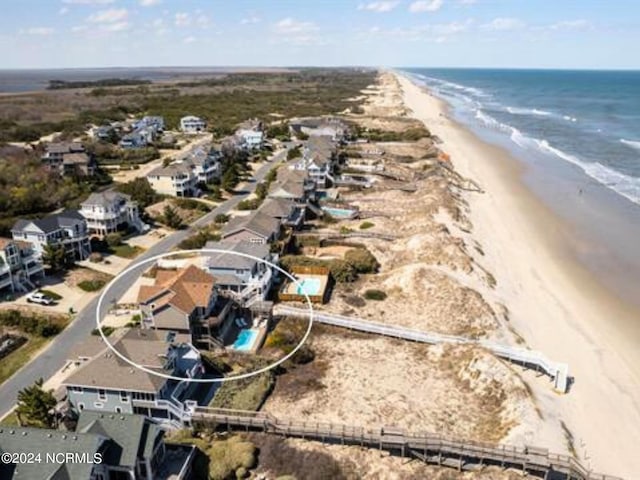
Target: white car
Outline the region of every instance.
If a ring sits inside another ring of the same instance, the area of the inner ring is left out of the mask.
[[[51,305],[54,303],[53,299],[40,292],[36,292],[29,294],[26,298],[27,302],[30,303],[37,303],[43,305]]]

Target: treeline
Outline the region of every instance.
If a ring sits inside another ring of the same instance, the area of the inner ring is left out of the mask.
[[[214,133],[225,134],[232,132],[237,124],[249,118],[259,118],[269,121],[273,120],[272,114],[284,115],[284,117],[313,116],[339,112],[357,104],[349,99],[359,95],[360,91],[375,81],[375,71],[338,70],[313,70],[281,74],[233,74],[223,78],[206,81],[205,85],[236,86],[236,89],[212,93],[184,94],[178,96],[157,95],[144,97],[143,110],[150,114],[163,116],[169,128],[176,128],[181,117],[187,113],[205,118],[212,129],[217,129]]]
[[[84,134],[88,125],[92,124],[101,125],[106,124],[111,121],[121,121],[126,119],[128,114],[138,112],[138,108],[134,105],[120,105],[102,110],[85,110],[79,113],[73,118],[68,119],[56,122],[36,122],[28,124],[24,124],[9,120],[0,120],[0,142],[9,142],[13,141],[22,142],[33,142],[37,141],[42,137],[57,132],[62,132],[63,136],[70,138]]]
[[[50,80],[47,89],[51,90],[68,89],[80,88],[101,87],[129,86],[136,85],[147,85],[153,83],[149,80],[117,78],[111,78],[107,79],[103,79],[91,81],[86,80],[76,81],[54,80]]]
[[[10,236],[10,229],[18,217],[26,217],[43,215],[63,207],[76,207],[90,192],[94,188],[94,184],[87,181],[66,177],[62,177],[51,172],[41,164],[37,154],[28,154],[21,149],[13,147],[1,147],[0,152],[0,236]]]
[[[86,94],[88,109],[69,113],[74,117],[58,122],[35,122],[27,123],[20,118],[8,118],[0,121],[0,142],[17,141],[32,142],[45,135],[60,131],[69,136],[83,133],[89,123],[100,125],[108,121],[123,120],[128,114],[139,115],[146,114],[164,116],[168,129],[178,128],[180,118],[188,114],[199,116],[207,120],[210,129],[219,138],[233,132],[237,124],[250,118],[257,118],[270,122],[276,118],[272,114],[288,117],[303,116],[315,116],[340,112],[350,107],[355,107],[359,104],[349,99],[360,95],[360,91],[375,81],[376,72],[372,70],[338,69],[306,69],[297,72],[231,74],[221,78],[193,83],[196,88],[192,94],[189,88],[171,89],[164,87],[141,87],[125,92],[120,89],[106,89],[99,87]],[[96,108],[97,98],[104,104],[104,108]]]

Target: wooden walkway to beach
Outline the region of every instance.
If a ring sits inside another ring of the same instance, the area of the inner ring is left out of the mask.
[[[488,466],[517,469],[530,475],[550,480],[558,479],[577,480],[621,480],[619,478],[590,472],[573,457],[551,453],[546,449],[526,446],[522,447],[461,440],[433,433],[412,433],[396,427],[388,427],[368,428],[352,425],[279,419],[269,414],[261,412],[196,407],[191,416],[192,425],[225,429],[229,431],[237,430],[254,431],[344,445],[352,445],[388,451],[393,454],[416,459],[425,463],[449,467],[459,470],[476,470]]]
[[[398,338],[418,342],[432,344],[457,344],[476,345],[487,349],[496,355],[523,366],[545,372],[554,380],[554,387],[558,392],[567,393],[569,381],[568,364],[550,361],[542,352],[504,345],[485,340],[477,340],[461,337],[420,331],[404,327],[379,323],[353,317],[348,317],[321,311],[313,310],[313,321],[349,329]],[[287,316],[301,318],[309,318],[309,309],[299,308],[279,304],[274,306],[274,315]]]

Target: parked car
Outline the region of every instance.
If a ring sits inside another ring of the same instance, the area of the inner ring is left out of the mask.
[[[52,305],[54,302],[54,300],[46,295],[40,292],[34,292],[29,294],[26,299],[28,303],[35,303],[43,305]]]

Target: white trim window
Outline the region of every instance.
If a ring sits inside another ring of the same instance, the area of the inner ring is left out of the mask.
[[[107,399],[107,397],[106,390],[102,389],[98,389],[98,399],[102,401],[106,401]]]
[[[129,398],[129,393],[125,391],[120,391],[120,399],[122,403],[129,403],[130,399]]]
[[[100,402],[94,402],[93,405],[94,408],[100,409],[104,408],[104,403]]]

